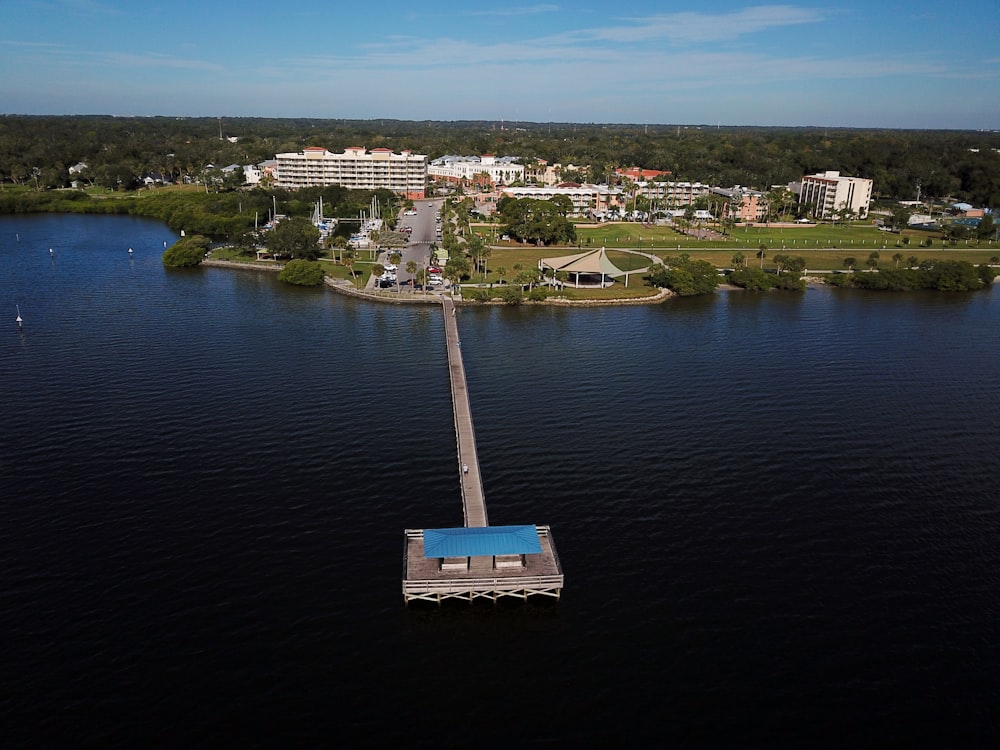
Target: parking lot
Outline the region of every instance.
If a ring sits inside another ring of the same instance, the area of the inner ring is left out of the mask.
[[[418,276],[426,269],[426,291],[442,291],[450,287],[441,267],[431,265],[431,246],[440,235],[439,202],[424,200],[416,203],[413,209],[408,209],[401,214],[396,230],[408,235],[407,245],[402,248],[380,248],[376,261],[385,269],[379,276],[371,275],[367,281],[366,288],[400,292],[425,291],[424,287],[407,268],[412,262],[416,267]]]

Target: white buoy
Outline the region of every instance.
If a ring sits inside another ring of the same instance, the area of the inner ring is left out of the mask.
[[[131,257],[133,254],[133,250],[130,246],[130,248],[128,248],[128,252]]]
[[[16,323],[20,329],[23,325],[23,320],[20,314],[19,307],[19,305],[16,305],[17,311]]]
[[[50,257],[51,256],[54,254],[54,253],[52,248],[49,248]]]

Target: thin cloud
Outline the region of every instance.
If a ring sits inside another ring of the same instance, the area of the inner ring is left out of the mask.
[[[6,46],[33,49],[39,48],[53,50],[64,49],[66,46],[58,43],[15,40],[5,40],[0,40],[0,46]]]
[[[26,48],[30,54],[23,55],[22,63],[36,66],[69,67],[74,73],[83,68],[106,67],[126,69],[146,68],[150,70],[154,68],[197,71],[216,74],[227,72],[227,68],[223,65],[194,58],[176,57],[153,52],[137,53],[125,53],[98,51],[86,49],[74,49],[66,46],[43,43],[15,42],[0,42]],[[37,52],[45,52],[44,58]]]
[[[512,7],[473,11],[469,11],[466,15],[477,16],[519,16],[543,13],[557,12],[561,9],[560,6],[552,4],[541,4],[543,5]]]
[[[121,15],[121,9],[96,0],[50,0],[46,1],[30,2],[30,5],[39,10],[59,13],[68,12],[101,15]]]
[[[281,61],[286,76],[293,69],[292,77],[308,74],[312,80],[323,79],[332,82],[373,78],[393,80],[400,65],[420,68],[421,80],[448,88],[452,92],[468,83],[480,86],[487,80],[492,88],[513,86],[523,92],[536,88],[529,83],[543,64],[546,72],[538,88],[578,91],[577,96],[593,90],[603,81],[609,85],[622,86],[621,72],[627,70],[629,85],[652,92],[657,91],[728,86],[734,70],[753,70],[757,85],[773,85],[808,78],[812,80],[856,80],[918,75],[939,76],[950,74],[947,67],[922,57],[852,56],[836,59],[812,56],[777,56],[731,51],[682,52],[653,49],[636,51],[613,48],[595,49],[584,47],[545,49],[530,44],[502,43],[486,47],[456,40],[438,40],[414,49],[391,48],[364,55],[306,57]],[[455,59],[477,59],[482,61],[456,71]]]
[[[373,44],[358,46],[371,63],[395,64],[399,61],[411,66],[414,59],[420,60],[421,68],[439,63],[453,65],[455,60],[472,59],[501,55],[518,60],[564,60],[568,58],[593,59],[597,56],[628,46],[628,57],[634,56],[636,43],[666,42],[675,44],[725,41],[786,26],[819,23],[827,18],[823,10],[783,5],[769,5],[743,9],[736,12],[716,15],[690,12],[627,19],[631,24],[567,31],[517,41],[496,43],[445,38],[431,39],[400,36],[382,40]],[[505,11],[476,11],[483,14],[516,13],[518,8]],[[558,6],[532,6],[538,8],[554,8]]]
[[[625,19],[632,24],[601,28],[587,29],[566,33],[565,38],[580,41],[593,41],[598,40],[622,43],[646,42],[664,40],[676,43],[705,42],[730,40],[776,28],[822,22],[827,16],[823,10],[785,5],[768,5],[746,8],[731,13],[717,14],[686,12],[654,15],[649,17]]]
[[[103,57],[104,61],[117,66],[127,66],[155,68],[184,69],[218,73],[226,72],[227,68],[222,65],[195,59],[172,57],[156,53],[133,54],[123,53],[110,53]]]
[[[119,14],[121,9],[116,8],[95,0],[63,0],[64,4],[75,10],[88,13]]]

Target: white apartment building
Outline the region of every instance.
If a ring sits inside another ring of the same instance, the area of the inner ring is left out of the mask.
[[[710,190],[709,186],[699,182],[673,181],[641,181],[634,184],[637,195],[642,195],[663,209],[690,205],[698,198],[709,194]]]
[[[827,171],[813,175],[803,176],[799,191],[799,204],[808,208],[815,217],[821,219],[833,218],[835,211],[846,208],[851,210],[856,218],[862,219],[867,218],[871,199],[873,181],[869,179],[841,176],[839,171]]]
[[[571,216],[579,217],[605,213],[612,208],[617,208],[624,200],[622,191],[618,188],[610,188],[606,185],[583,184],[552,187],[541,187],[529,186],[504,188],[501,194],[518,199],[527,197],[536,199],[549,200],[557,195],[565,195],[571,200],[573,207]]]
[[[243,165],[243,168],[245,184],[249,186],[255,186],[259,185],[264,175],[263,169],[258,165]]]
[[[432,178],[444,179],[455,182],[465,181],[487,183],[493,185],[502,184],[506,185],[515,182],[524,182],[525,167],[514,162],[514,157],[497,157],[491,153],[480,156],[444,156],[434,160],[428,166],[428,175]]]
[[[387,189],[411,199],[423,199],[426,194],[427,170],[427,157],[406,151],[398,154],[387,148],[378,148],[368,151],[362,147],[350,147],[342,153],[333,153],[322,147],[307,147],[301,152],[276,154],[275,186],[293,189],[297,188],[328,185],[340,185],[346,188],[364,190]]]

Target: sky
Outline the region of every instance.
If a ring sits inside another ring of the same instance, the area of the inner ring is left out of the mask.
[[[880,0],[803,1],[790,3],[590,0],[468,2],[380,0],[376,3],[302,0],[0,0],[0,114],[83,114],[496,121],[854,127],[1000,130],[1000,3],[996,0]]]

